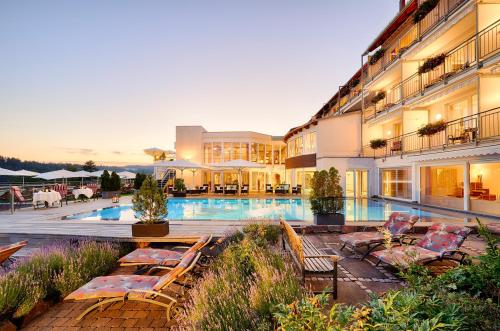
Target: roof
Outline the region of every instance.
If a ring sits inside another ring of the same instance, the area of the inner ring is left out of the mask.
[[[379,35],[375,39],[370,45],[365,52],[365,54],[371,52],[381,45],[410,17],[417,8],[418,4],[417,0],[412,0],[400,11],[397,14],[393,19]]]

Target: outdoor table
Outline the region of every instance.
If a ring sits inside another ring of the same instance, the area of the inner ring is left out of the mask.
[[[42,191],[37,192],[33,194],[33,205],[35,205],[36,206],[38,202],[42,202],[46,204],[47,205],[52,205],[56,202],[60,202],[62,198],[60,193],[56,191],[50,191],[46,192]]]
[[[84,195],[87,198],[91,198],[93,195],[93,190],[89,188],[77,188],[79,189],[74,189],[72,192],[76,200],[80,195]]]

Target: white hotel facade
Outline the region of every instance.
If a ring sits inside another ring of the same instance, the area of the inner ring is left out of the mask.
[[[248,172],[243,182],[250,183],[250,191],[263,191],[265,183],[288,183],[293,186],[302,185],[306,194],[314,171],[336,167],[340,172],[346,197],[361,198],[375,196],[459,210],[500,216],[500,0],[442,0],[417,23],[413,17],[425,0],[412,0],[405,3],[401,1],[401,10],[360,56],[361,67],[308,122],[291,129],[282,138],[251,132],[206,132],[201,126],[177,127],[176,158],[186,158],[200,163],[207,164],[238,157],[265,164],[267,168]],[[420,136],[416,131],[424,125],[444,120],[443,130],[430,136]],[[221,175],[207,171],[196,175],[196,185],[222,182]],[[382,148],[372,150],[370,142],[376,140],[386,142]],[[432,62],[430,69],[421,70]]]

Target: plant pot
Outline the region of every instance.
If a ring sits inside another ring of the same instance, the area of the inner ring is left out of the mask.
[[[172,196],[177,197],[186,197],[186,193],[185,191],[179,192],[180,191],[175,191],[171,193],[174,195]]]
[[[119,191],[103,191],[102,194],[102,198],[105,199],[110,199],[114,196],[120,196],[121,191],[117,190]]]
[[[336,213],[332,214],[315,214],[314,217],[314,224],[317,225],[344,225],[345,223],[345,219],[344,214],[339,213]]]
[[[164,221],[162,222],[150,224],[146,224],[142,222],[137,222],[139,223],[132,224],[132,237],[161,237],[166,236],[169,232],[169,221]]]

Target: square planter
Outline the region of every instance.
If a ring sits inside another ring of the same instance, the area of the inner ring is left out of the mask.
[[[114,196],[120,196],[121,191],[103,191],[101,194],[103,199],[110,199]]]
[[[139,223],[132,224],[132,237],[161,237],[166,236],[169,232],[169,221],[163,221],[163,222],[151,224],[146,224],[142,222],[137,222]]]
[[[172,193],[174,197],[186,197],[186,192],[184,191],[173,191]]]
[[[314,217],[314,224],[317,225],[344,225],[345,223],[345,219],[344,214],[338,213],[334,213],[336,214],[325,214],[319,215],[321,214],[315,214]]]

